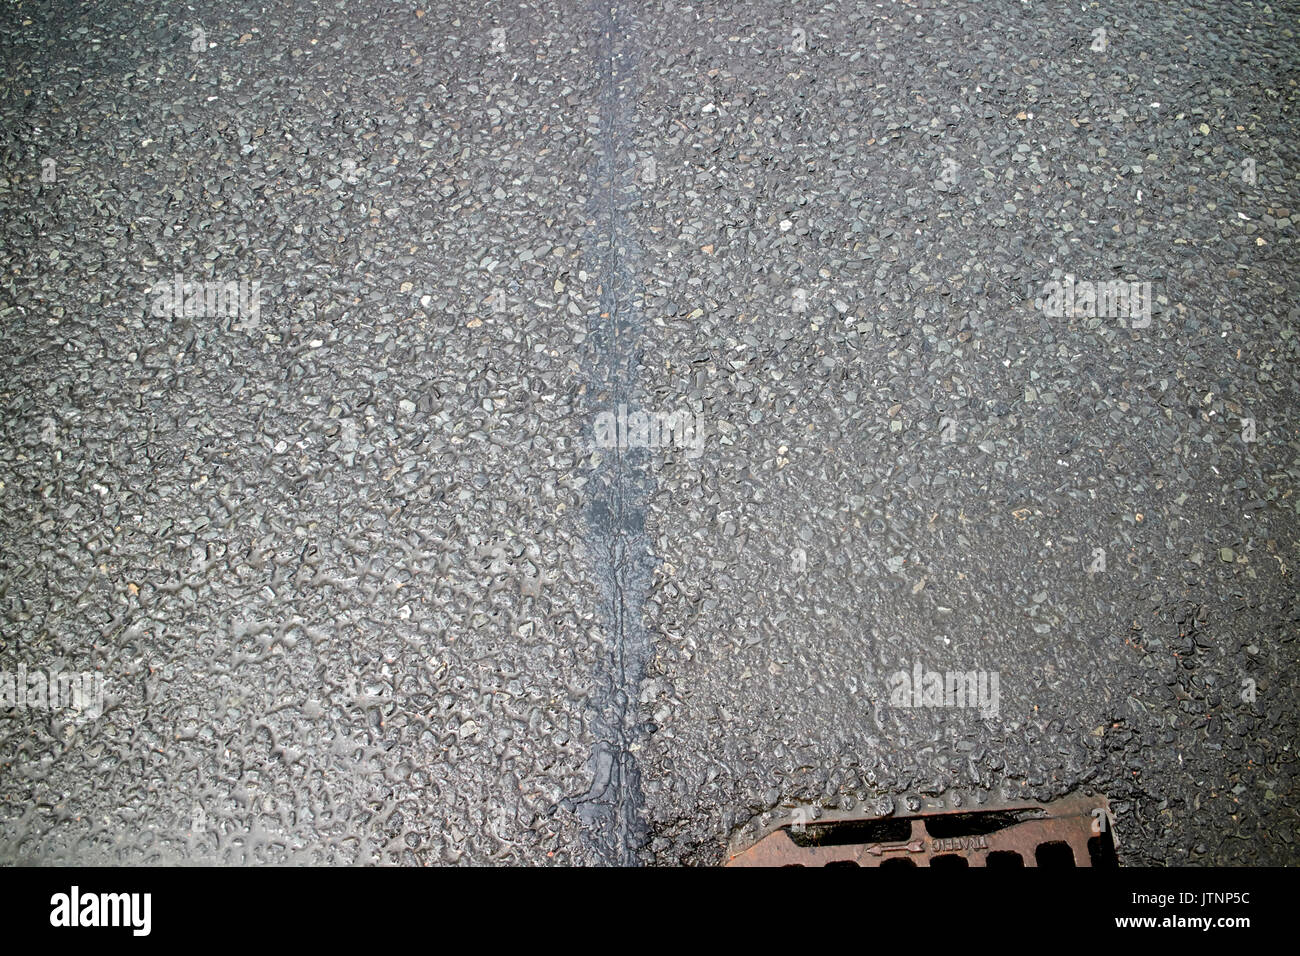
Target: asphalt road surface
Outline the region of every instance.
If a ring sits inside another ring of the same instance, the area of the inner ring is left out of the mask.
[[[1297,222],[1300,3],[1288,2],[654,2],[13,2],[0,6],[0,735],[0,861],[36,863],[709,864],[770,822],[827,807],[899,814],[927,799],[1051,798],[1087,788],[1110,797],[1125,864],[1300,863],[1296,752],[1300,549]],[[972,675],[975,699],[929,694],[929,673]]]

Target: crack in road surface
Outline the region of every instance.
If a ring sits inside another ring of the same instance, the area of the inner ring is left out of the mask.
[[[650,485],[643,448],[624,448],[618,440],[611,449],[592,449],[600,459],[595,468],[587,517],[590,550],[601,591],[600,614],[608,641],[596,683],[594,728],[599,742],[590,762],[593,783],[588,793],[574,802],[600,858],[611,864],[633,865],[646,838],[639,773],[633,746],[640,732],[636,720],[637,694],[649,654],[649,641],[641,611],[649,591],[651,563],[645,520]],[[626,219],[626,208],[638,198],[626,165],[632,154],[627,84],[633,73],[631,26],[616,5],[603,3],[597,6],[599,102],[595,187],[591,203],[593,225],[588,244],[600,282],[599,313],[589,321],[589,398],[584,438],[592,434],[595,415],[634,403],[637,397],[640,344],[640,289],[632,266],[639,254]]]

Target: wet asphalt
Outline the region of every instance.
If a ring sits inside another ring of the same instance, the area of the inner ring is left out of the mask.
[[[0,8],[0,677],[84,676],[84,700],[11,693],[0,704],[0,861],[14,863],[711,864],[774,821],[831,809],[890,815],[936,800],[1046,799],[1087,789],[1109,796],[1125,864],[1300,863],[1296,766],[1300,535],[1296,246],[1300,5],[1293,3],[760,2],[560,3],[34,3]],[[899,691],[926,672],[972,674],[977,702]],[[1089,290],[1114,281],[1130,296],[1097,304]]]

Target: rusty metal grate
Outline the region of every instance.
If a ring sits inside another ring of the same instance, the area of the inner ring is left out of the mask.
[[[748,847],[731,854],[727,866],[790,866],[1067,867],[1117,867],[1112,813],[1104,796],[1083,793],[1044,803],[1014,802],[965,807],[942,807],[913,814],[880,818],[833,811],[810,823],[802,810]]]

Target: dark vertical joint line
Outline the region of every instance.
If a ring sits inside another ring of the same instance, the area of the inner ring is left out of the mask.
[[[644,521],[650,486],[643,451],[624,449],[618,441],[604,455],[593,476],[587,518],[589,545],[601,591],[601,618],[610,640],[595,682],[593,728],[599,740],[589,768],[593,781],[587,794],[569,803],[578,813],[597,857],[611,864],[635,865],[646,838],[639,773],[633,747],[640,733],[637,723],[638,692],[650,651],[641,611],[648,596],[651,565]],[[589,319],[589,403],[586,424],[590,430],[597,414],[633,404],[638,391],[637,373],[640,330],[634,262],[639,253],[623,220],[624,203],[636,194],[619,157],[631,157],[629,108],[620,85],[631,73],[631,60],[617,5],[609,0],[596,0],[593,11],[599,42],[597,56],[599,128],[597,136],[596,175],[591,204],[593,228],[589,238],[600,283],[599,315]]]

